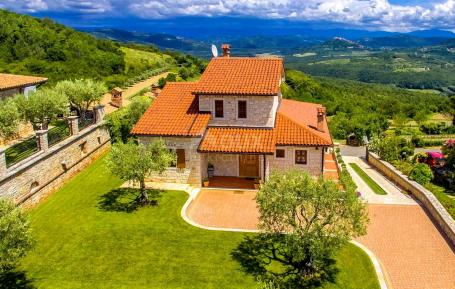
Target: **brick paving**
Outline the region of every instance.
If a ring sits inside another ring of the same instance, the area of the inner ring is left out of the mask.
[[[385,205],[369,204],[369,210],[370,222],[367,235],[357,240],[371,250],[382,264],[394,289],[455,289],[455,254],[424,211],[419,205]],[[256,191],[244,191],[203,189],[189,207],[187,214],[189,218],[199,224],[210,227],[245,229],[256,229],[258,214],[254,198]]]
[[[256,229],[257,222],[259,215],[255,200],[256,192],[254,191],[230,190],[214,189],[202,189],[196,198],[191,204],[187,211],[187,214],[190,219],[199,224],[209,227],[232,228],[253,230]]]
[[[393,289],[455,289],[455,255],[453,251],[424,211],[421,206],[397,205],[369,205],[369,212],[370,222],[367,235],[357,239],[372,251],[384,266],[391,281]]]

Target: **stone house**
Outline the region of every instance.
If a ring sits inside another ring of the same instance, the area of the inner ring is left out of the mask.
[[[177,163],[163,174],[150,176],[151,181],[186,183],[198,186],[208,177],[225,178],[228,182],[234,179],[264,180],[272,170],[280,170],[295,168],[305,170],[316,176],[323,175],[325,150],[333,145],[327,124],[324,107],[316,104],[283,99],[280,88],[284,78],[284,67],[282,58],[230,57],[225,51],[225,56],[212,59],[198,82],[168,82],[162,91],[135,126],[131,132],[138,137],[140,143],[146,144],[158,138],[163,138],[168,148],[174,150],[177,155]]]
[[[4,99],[7,97],[12,96],[16,94],[23,94],[27,95],[31,91],[36,91],[36,86],[46,82],[47,78],[33,76],[29,76],[8,74],[0,74],[0,100]]]

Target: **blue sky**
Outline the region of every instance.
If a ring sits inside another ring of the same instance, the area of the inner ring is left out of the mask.
[[[201,17],[228,17],[274,19],[282,19],[312,23],[325,22],[333,23],[340,28],[357,28],[373,30],[398,31],[402,32],[406,31],[428,29],[443,29],[455,31],[455,0],[430,0],[426,1],[408,0],[0,0],[0,8],[40,16],[49,16],[67,24],[80,25],[98,25],[105,19],[129,19],[137,22],[160,19],[170,19],[178,17],[194,16]]]

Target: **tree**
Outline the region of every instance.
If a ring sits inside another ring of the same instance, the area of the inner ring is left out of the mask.
[[[144,113],[150,105],[151,101],[150,97],[144,96],[139,96],[134,99],[129,105],[109,114],[105,119],[106,120],[106,124],[109,130],[111,138],[114,142],[119,141],[127,142],[131,131],[133,127]]]
[[[271,282],[278,288],[306,288],[319,285],[333,278],[336,271],[334,257],[338,250],[352,238],[365,234],[367,219],[365,206],[357,196],[354,190],[342,191],[334,182],[322,179],[314,180],[308,173],[297,170],[283,172],[272,172],[266,182],[261,186],[256,199],[260,214],[258,227],[262,231],[257,235],[247,237],[233,253],[233,257],[240,262],[244,270],[267,284]]]
[[[175,155],[166,148],[163,139],[158,139],[147,145],[133,143],[132,141],[125,144],[120,142],[113,145],[108,157],[108,166],[112,173],[117,176],[126,181],[131,181],[139,183],[141,195],[138,199],[139,203],[145,205],[149,203],[149,198],[145,186],[145,178],[153,172],[162,173],[175,161]]]
[[[12,98],[7,98],[6,100],[0,101],[0,137],[5,139],[9,139],[17,133],[20,115],[18,110]]]
[[[23,95],[18,95],[15,97],[15,101],[23,120],[30,122],[35,130],[46,129],[48,128],[48,124],[59,115],[68,113],[69,104],[68,99],[65,95],[58,92],[58,91],[47,88],[43,88],[31,93],[27,96]]]
[[[67,80],[57,83],[56,88],[59,92],[67,96],[72,106],[76,108],[80,114],[82,120],[85,120],[86,113],[90,107],[97,103],[99,103],[107,89],[104,84],[105,83],[95,81],[91,79],[79,79],[75,80]]]
[[[30,234],[29,222],[27,217],[18,206],[17,208],[12,201],[5,199],[0,199],[0,272],[11,270],[16,264],[19,259],[26,255],[27,251],[30,250],[34,242]]]
[[[411,142],[402,137],[392,136],[381,136],[373,138],[369,145],[369,150],[376,153],[383,159],[388,162],[400,160],[405,160],[414,154],[414,148]]]

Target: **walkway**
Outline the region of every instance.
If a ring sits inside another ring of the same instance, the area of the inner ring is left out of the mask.
[[[455,289],[455,256],[454,252],[425,211],[413,198],[402,193],[400,189],[369,165],[362,156],[363,148],[342,147],[341,151],[348,170],[362,195],[368,204],[370,222],[367,234],[357,240],[371,250],[381,262],[392,285],[392,289]],[[374,193],[349,165],[349,163],[356,163],[369,176],[386,191],[388,195],[378,195]]]
[[[152,84],[156,84],[160,78],[166,77],[169,74],[166,72],[155,76],[154,76],[143,81],[139,82],[128,88],[124,90],[122,95],[123,101],[123,106],[127,106],[129,104],[131,96],[135,95],[136,94],[142,90],[146,88],[150,88]],[[111,98],[111,94],[110,92],[105,94],[104,95],[101,101],[101,104],[105,105],[105,113],[108,114],[112,112],[117,110],[118,108],[110,104]]]

